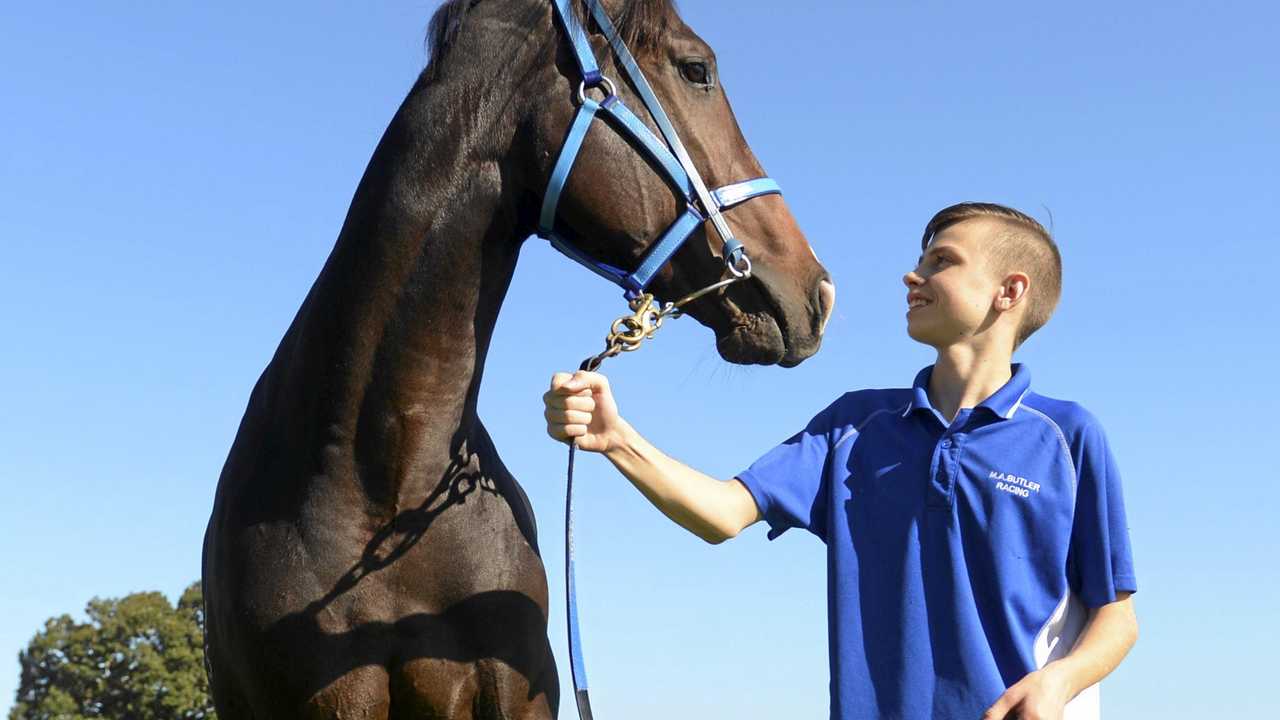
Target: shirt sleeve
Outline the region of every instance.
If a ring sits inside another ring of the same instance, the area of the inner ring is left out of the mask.
[[[1088,607],[1095,608],[1115,601],[1117,592],[1136,592],[1137,587],[1119,471],[1114,457],[1100,425],[1095,421],[1085,426],[1073,453],[1078,475],[1075,513],[1067,562],[1068,578],[1072,588]]]
[[[750,492],[769,527],[768,539],[773,540],[792,527],[804,528],[826,542],[827,469],[829,461],[834,410],[838,401],[814,417],[805,428],[763,455],[737,477]]]

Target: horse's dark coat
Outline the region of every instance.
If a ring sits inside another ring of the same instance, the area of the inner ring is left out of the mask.
[[[455,0],[432,20],[433,58],[391,121],[363,176],[335,247],[253,392],[221,477],[203,549],[208,658],[215,701],[221,718],[543,718],[556,715],[559,685],[547,635],[547,587],[529,501],[500,459],[475,411],[485,354],[523,240],[535,226],[538,203],[571,113],[575,70],[547,0]],[[823,316],[831,310],[816,288],[825,276],[780,198],[763,198],[729,212],[755,260],[756,279],[689,306],[692,315],[715,331],[720,352],[732,361],[794,364],[817,350]],[[562,202],[562,219],[600,259],[626,266],[676,214],[674,196],[626,142],[599,125],[592,130]],[[762,174],[739,131],[721,91],[690,87],[675,68],[683,56],[714,57],[663,0],[632,3],[625,32],[642,47],[641,62],[711,185]],[[654,281],[659,296],[670,297],[719,278],[723,266],[700,230]]]

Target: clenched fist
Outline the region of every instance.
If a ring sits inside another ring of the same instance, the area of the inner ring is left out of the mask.
[[[594,452],[607,452],[620,444],[626,425],[620,416],[606,377],[596,372],[579,371],[573,374],[557,373],[552,377],[550,388],[543,396],[548,433],[552,438],[565,442],[574,442],[579,449]]]

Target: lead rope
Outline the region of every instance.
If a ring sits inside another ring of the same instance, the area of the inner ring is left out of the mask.
[[[659,304],[651,293],[642,293],[628,302],[632,314],[620,317],[612,323],[603,351],[582,361],[579,370],[595,372],[608,358],[639,349],[644,341],[653,337],[666,318],[677,318],[684,314],[680,309],[689,302],[751,276],[750,262],[743,253],[738,262],[726,257],[726,263],[741,265],[745,259],[745,272],[740,267],[729,277],[687,295],[673,303]],[[568,635],[570,652],[570,662],[575,692],[575,699],[580,720],[593,720],[578,620],[575,576],[573,490],[576,442],[570,441],[568,453],[565,522],[565,573]]]

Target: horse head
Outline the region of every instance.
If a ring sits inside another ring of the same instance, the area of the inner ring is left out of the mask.
[[[578,21],[606,80],[592,84],[583,80],[568,28],[557,36],[553,75],[545,96],[533,104],[538,191],[554,173],[556,161],[579,107],[593,97],[605,107],[586,132],[554,211],[555,232],[569,240],[574,252],[614,268],[634,268],[690,207],[689,198],[644,144],[620,114],[607,111],[613,101],[633,110],[632,117],[645,125],[654,138],[662,138],[659,122],[624,68],[627,61],[610,44],[609,29],[590,21],[595,0],[586,0],[570,23]],[[735,363],[796,365],[816,352],[835,301],[834,286],[780,195],[759,196],[724,211],[729,230],[743,243],[753,271],[749,279],[690,303],[686,312],[714,331],[720,356]],[[613,19],[613,32],[624,42],[687,149],[687,156],[710,189],[765,176],[741,132],[720,79],[714,50],[681,19],[668,0],[607,0],[602,9]],[[720,234],[699,216],[689,239],[657,269],[647,287],[660,299],[672,300],[728,276]]]

